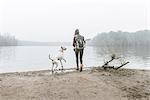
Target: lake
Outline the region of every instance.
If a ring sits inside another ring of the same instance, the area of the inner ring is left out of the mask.
[[[0,73],[11,72],[15,72],[20,71],[18,72],[25,71],[42,70],[46,70],[51,69],[51,62],[48,58],[49,53],[53,57],[57,54],[60,47],[61,46],[9,46],[5,47],[0,47]],[[110,59],[110,55],[114,53],[118,56],[123,58],[121,60],[117,60],[110,64],[113,65],[119,66],[121,61],[122,62],[129,61],[130,63],[123,67],[126,67],[124,68],[139,69],[150,69],[150,49],[146,47],[147,48],[143,47],[136,49],[138,48],[115,48],[97,47],[88,46],[85,48],[84,55],[84,60],[83,60],[85,68],[86,67],[100,66],[105,63],[103,62]],[[75,59],[75,55],[72,47],[70,46],[66,46],[67,50],[65,53],[65,57],[67,61],[68,62],[64,63],[64,68],[75,68],[76,66]]]

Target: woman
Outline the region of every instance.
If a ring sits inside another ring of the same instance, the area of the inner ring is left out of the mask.
[[[83,57],[85,42],[84,37],[79,34],[79,30],[77,29],[76,28],[73,40],[73,45],[75,53],[76,58],[77,70],[79,70],[79,60],[80,58],[80,73],[82,71],[83,67]],[[79,56],[80,56],[81,57],[79,57]]]

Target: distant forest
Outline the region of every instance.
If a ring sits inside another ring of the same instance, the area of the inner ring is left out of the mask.
[[[130,32],[126,32],[118,31],[116,32],[112,31],[108,32],[104,32],[100,33],[91,40],[93,41],[91,41],[93,46],[116,46],[127,47],[127,46],[131,47],[146,46],[150,46],[150,30],[140,30],[142,31]]]
[[[8,34],[3,34],[5,35],[0,34],[0,46],[16,46],[17,44],[17,38],[16,40],[15,36],[12,36]]]
[[[88,45],[97,46],[111,46],[116,47],[114,46],[125,47],[142,47],[142,46],[146,47],[150,47],[150,30],[143,30],[139,31],[133,32],[128,32],[116,31],[118,32],[113,31],[107,32],[103,32],[96,35],[98,36],[96,36],[90,41],[89,41]],[[32,45],[63,45],[61,44],[66,45],[71,45],[71,43],[70,42],[66,43],[48,42],[40,42],[24,41],[18,40],[13,36],[9,34],[3,34],[5,35],[0,34],[0,46],[14,46],[21,45],[25,46]]]

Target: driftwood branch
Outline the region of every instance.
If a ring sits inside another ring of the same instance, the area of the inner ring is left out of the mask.
[[[111,60],[108,61],[104,63],[105,64],[101,66],[105,68],[107,65],[108,67],[108,64],[114,60],[115,58],[116,60],[116,57],[114,53],[111,57]]]
[[[109,63],[116,59],[122,58],[120,57],[116,57],[116,55],[114,53],[111,57],[111,60],[108,61],[103,64],[105,65],[102,65],[102,68],[107,69],[107,68],[111,69],[115,69],[116,70],[124,66],[130,62],[126,62],[117,67],[107,65],[109,64]]]
[[[115,67],[116,70],[124,66],[130,62],[127,62],[123,64],[116,68]]]

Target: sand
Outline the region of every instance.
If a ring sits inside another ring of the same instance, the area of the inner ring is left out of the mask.
[[[150,100],[150,71],[146,70],[135,70],[129,69],[111,70],[113,69],[108,70],[104,70],[100,68],[99,70],[94,69],[81,72],[74,71],[70,72],[66,72],[56,73],[52,75],[50,73],[48,70],[43,71],[39,71],[11,73],[0,74],[0,100]]]

